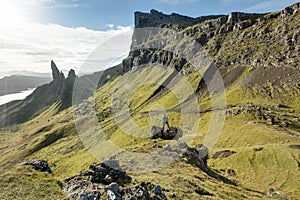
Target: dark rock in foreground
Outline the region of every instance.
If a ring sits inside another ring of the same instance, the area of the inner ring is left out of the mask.
[[[91,199],[96,200],[102,199],[117,200],[125,200],[140,199],[151,200],[155,199],[164,200],[168,199],[164,193],[164,189],[159,185],[149,182],[141,182],[143,183],[132,185],[133,181],[137,184],[138,180],[132,180],[132,178],[126,174],[125,169],[119,165],[119,161],[115,159],[109,159],[111,160],[106,160],[99,164],[93,163],[90,165],[89,170],[84,171],[75,176],[65,180],[65,184],[62,191],[67,195],[68,199],[85,200]],[[168,145],[163,149],[159,150],[164,152],[172,153],[180,157],[188,163],[203,170],[207,175],[225,183],[233,185],[236,185],[236,183],[218,173],[207,165],[207,161],[209,153],[209,149],[203,144],[199,144],[194,147],[189,147],[184,141],[177,141],[172,146]],[[214,195],[202,189],[198,189],[194,191],[198,194],[206,196],[212,196]],[[236,176],[234,170],[231,171],[232,176]],[[171,197],[175,199],[176,195],[173,193]]]
[[[116,160],[112,159],[113,160],[107,160],[102,163],[98,165],[94,163],[90,165],[90,170],[86,170],[79,175],[87,177],[92,183],[97,183],[106,184],[104,185],[110,184],[113,182],[115,182],[119,184],[123,184],[127,183],[131,181],[130,177],[126,175],[126,171],[120,167],[119,162],[120,161]]]
[[[90,200],[88,199],[96,200],[103,199],[115,200],[148,199],[159,199],[166,200],[167,198],[165,195],[161,186],[148,182],[128,187],[124,184],[130,184],[131,180],[131,177],[129,177],[124,169],[120,167],[118,160],[113,159],[104,161],[100,164],[92,163],[89,170],[84,171],[77,175],[64,181],[66,182],[63,188],[63,192],[68,196],[68,199],[85,200]]]
[[[45,160],[40,159],[36,159],[36,160],[27,161],[23,164],[25,165],[29,165],[36,170],[42,172],[49,172],[47,173],[52,174],[52,171],[48,164],[49,163]]]
[[[182,137],[183,133],[181,129],[179,128],[174,127],[170,127],[170,129],[168,129],[162,130],[161,127],[153,126],[151,130],[151,139],[155,139],[160,138],[165,140],[169,140],[178,139],[181,137]]]

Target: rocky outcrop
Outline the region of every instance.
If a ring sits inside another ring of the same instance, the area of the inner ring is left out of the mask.
[[[119,162],[118,160],[113,159],[111,160],[107,160],[102,163],[98,165],[94,163],[90,165],[90,170],[85,171],[81,173],[81,176],[86,176],[92,183],[96,183],[109,184],[113,182],[117,182],[119,184],[123,184],[127,183],[131,181],[130,177],[126,175],[126,171],[120,167]]]
[[[26,161],[26,162],[22,164],[27,165],[29,165],[34,169],[41,172],[49,172],[47,173],[52,174],[52,171],[48,164],[49,163],[45,160],[40,159],[36,159],[34,160]]]
[[[183,134],[182,130],[179,128],[174,127],[170,127],[170,129],[164,129],[163,131],[161,127],[153,126],[151,130],[151,134],[152,133],[150,138],[153,139],[161,138],[162,139],[166,140],[179,139]]]
[[[283,17],[283,18],[287,16],[295,14],[300,12],[300,2],[299,2],[297,3],[296,3],[292,5],[287,7],[283,10],[281,12],[281,17]]]
[[[225,150],[223,151],[219,151],[215,153],[212,157],[213,159],[222,158],[226,158],[236,153],[235,151]]]
[[[210,176],[218,180],[228,184],[236,185],[237,184],[233,181],[221,175],[217,172],[211,168],[207,165],[208,153],[208,148],[203,145],[196,145],[196,147],[194,148],[188,147],[185,153],[184,152],[184,157],[188,163],[199,168],[209,175]]]
[[[63,192],[68,196],[68,199],[77,199],[75,200],[90,199],[97,200],[105,198],[111,200],[118,200],[125,199],[123,200],[140,199],[161,199],[166,200],[167,198],[163,191],[163,188],[159,185],[149,182],[142,182],[141,184],[137,184],[133,186],[125,186],[125,184],[131,182],[132,178],[127,175],[125,170],[119,165],[119,161],[114,159],[110,159],[105,161],[100,164],[92,163],[90,166],[89,170],[84,171],[77,175],[66,180],[63,188]]]
[[[231,12],[228,16],[227,23],[234,23],[239,21],[243,21],[249,19],[251,17],[255,16],[256,14],[245,13],[239,12]]]

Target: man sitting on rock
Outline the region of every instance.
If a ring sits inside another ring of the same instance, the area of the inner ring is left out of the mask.
[[[167,130],[171,129],[170,128],[168,121],[168,117],[165,113],[162,118],[162,131],[164,131],[164,125],[167,124],[168,129]]]

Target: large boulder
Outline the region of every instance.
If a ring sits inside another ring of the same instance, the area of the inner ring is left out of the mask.
[[[161,127],[153,126],[151,130],[151,139],[155,139],[160,138],[166,140],[170,140],[177,139],[181,137],[182,137],[183,133],[181,129],[179,128],[174,127],[170,127],[170,129],[168,129],[162,130]]]
[[[36,159],[34,160],[27,161],[23,164],[25,165],[29,165],[34,169],[41,172],[49,172],[47,173],[52,174],[52,171],[50,167],[49,166],[47,161],[42,159]]]
[[[207,163],[208,155],[209,151],[207,147],[206,146],[202,144],[199,144],[194,147],[196,148],[188,147],[184,155],[187,159],[188,163],[189,163],[198,167],[205,171],[208,168]]]

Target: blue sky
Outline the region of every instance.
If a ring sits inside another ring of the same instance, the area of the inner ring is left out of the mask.
[[[168,14],[173,13],[177,13],[193,17],[215,14],[227,14],[233,11],[252,12],[267,12],[280,10],[298,1],[294,0],[214,0],[113,0],[1,0],[0,5],[0,72],[5,72],[13,70],[23,70],[41,72],[50,72],[50,61],[54,60],[60,69],[67,70],[72,68],[79,72],[88,58],[91,54],[93,59],[98,61],[97,70],[104,69],[119,61],[128,54],[134,21],[133,16],[134,11],[149,12],[152,8]],[[115,41],[121,41],[116,48],[111,45]],[[110,52],[102,52],[101,48],[106,49],[111,47]]]
[[[42,3],[37,6],[28,6],[27,9],[34,13],[33,19],[40,23],[52,23],[74,27],[82,26],[90,29],[101,30],[105,29],[107,24],[111,24],[125,26],[129,26],[133,25],[133,13],[136,11],[149,12],[152,8],[169,14],[173,12],[194,17],[213,14],[227,14],[232,11],[255,12],[266,12],[279,10],[293,3],[298,2],[295,0],[269,0],[265,1],[257,0],[40,0]]]

